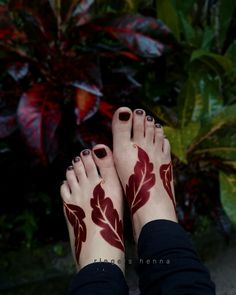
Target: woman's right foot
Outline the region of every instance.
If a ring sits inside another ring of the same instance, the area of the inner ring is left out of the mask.
[[[169,141],[164,137],[162,128],[159,124],[155,124],[154,118],[146,116],[144,110],[139,109],[132,112],[128,107],[121,107],[114,113],[112,125],[113,133],[113,154],[114,160],[118,174],[125,192],[132,217],[135,240],[137,241],[142,228],[145,224],[153,220],[164,219],[177,222],[175,210],[175,202],[172,171],[170,149]]]
[[[72,165],[67,169],[66,176],[66,180],[61,187],[61,194],[63,201],[65,215],[68,227],[72,251],[77,269],[77,271],[89,264],[96,262],[108,262],[116,264],[124,272],[124,254],[123,231],[123,197],[122,190],[114,165],[112,153],[108,147],[104,145],[96,145],[92,151],[86,149],[80,153],[80,157],[75,158]]]

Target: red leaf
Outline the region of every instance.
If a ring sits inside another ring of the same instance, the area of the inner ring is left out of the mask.
[[[114,207],[112,202],[110,198],[105,197],[105,193],[100,184],[98,184],[95,188],[93,192],[93,197],[90,202],[92,209],[93,209],[92,214],[92,219],[95,224],[102,228],[100,232],[102,236],[108,243],[117,248],[124,251],[123,233],[123,226],[122,222],[119,218],[118,212]]]
[[[174,207],[176,207],[174,197],[172,192],[171,183],[173,177],[172,176],[172,167],[171,162],[168,164],[163,164],[160,168],[160,176],[162,180],[163,184],[164,187],[173,203]]]
[[[99,109],[100,113],[107,117],[107,118],[112,119],[114,113],[117,107],[116,107],[113,105],[107,102],[103,101],[101,101],[100,104]]]
[[[39,6],[37,1],[25,0],[9,0],[8,7],[9,11],[14,13],[13,15],[19,22],[18,18],[22,19],[21,20],[21,26],[24,25],[24,30],[28,35],[29,39],[35,39],[42,42],[41,45],[42,46],[46,45],[41,41],[47,42],[53,41],[53,36],[56,37],[57,28],[57,24],[56,19],[48,0],[41,1]],[[20,14],[16,14],[16,12],[20,12]],[[31,34],[34,32],[34,35]],[[40,38],[43,37],[43,40]]]
[[[151,163],[147,154],[144,150],[137,146],[138,150],[138,160],[134,168],[134,173],[130,177],[128,183],[126,186],[126,194],[128,202],[132,215],[149,200],[150,194],[150,189],[154,186],[155,182],[155,174],[151,172],[153,172],[153,164]]]
[[[150,17],[146,17],[139,15],[124,15],[119,17],[110,19],[106,19],[106,24],[99,26],[95,25],[95,29],[102,30],[110,34],[121,42],[135,54],[138,54],[147,57],[155,57],[160,56],[167,50],[172,48],[175,42],[173,36],[168,28],[159,20]]]
[[[136,55],[130,52],[126,51],[120,51],[119,54],[124,56],[135,61],[140,61],[140,58]]]
[[[0,138],[4,138],[12,134],[17,128],[16,116],[14,115],[7,115],[5,116],[1,116],[0,119]]]
[[[80,0],[75,9],[74,8],[73,16],[77,16],[79,15],[80,17],[84,15],[89,9],[90,7],[94,2],[94,0]]]
[[[56,131],[61,120],[61,112],[60,105],[54,100],[59,97],[59,93],[53,89],[49,85],[43,84],[36,84],[26,93],[22,96],[19,104],[17,113],[18,117],[18,121],[20,126],[21,131],[28,145],[35,154],[40,158],[43,163],[47,163],[47,159],[52,160],[56,153],[58,146],[57,147]]]
[[[64,206],[67,217],[72,227],[73,227],[75,239],[75,253],[77,262],[79,263],[79,258],[81,250],[82,245],[83,244],[81,243],[86,241],[86,226],[83,220],[85,218],[85,214],[82,208],[78,206],[72,204],[68,204],[64,202]]]
[[[77,90],[76,88],[76,94],[75,98],[76,104],[76,111],[77,123],[78,125],[82,122],[88,119],[94,115],[98,109],[99,103],[99,97],[82,89],[78,88]]]

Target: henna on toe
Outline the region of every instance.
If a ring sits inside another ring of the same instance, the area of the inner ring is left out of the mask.
[[[94,147],[93,151],[87,150],[82,151],[79,157],[75,157],[72,164],[66,171],[66,180],[61,187],[61,194],[64,206],[64,210],[69,232],[72,251],[76,265],[78,270],[90,263],[97,262],[109,262],[117,264],[123,271],[124,267],[124,253],[123,230],[123,209],[122,190],[114,165],[111,150],[106,146],[102,145],[98,145]]]
[[[160,124],[155,124],[154,118],[150,116],[146,116],[145,111],[139,109],[132,112],[129,108],[123,107],[116,111],[113,117],[112,127],[113,131],[113,150],[115,165],[124,190],[131,214],[133,223],[135,239],[137,240],[143,226],[148,222],[158,219],[164,219],[176,221],[175,206],[175,202],[171,161],[170,148],[168,140],[164,137],[163,130]],[[126,120],[123,120],[124,114],[127,114]],[[131,129],[134,136],[131,139]]]

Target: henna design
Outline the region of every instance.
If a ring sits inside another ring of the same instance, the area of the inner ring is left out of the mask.
[[[67,217],[74,230],[75,242],[75,253],[77,262],[79,263],[79,258],[81,250],[82,245],[83,244],[81,243],[86,241],[86,234],[87,234],[86,230],[86,226],[83,220],[85,216],[84,210],[80,207],[72,204],[68,204],[64,202],[64,206]]]
[[[171,200],[174,206],[174,209],[176,206],[175,201],[171,186],[171,182],[173,177],[172,174],[172,166],[171,162],[168,164],[163,164],[160,168],[160,176],[162,180],[163,184],[163,185]]]
[[[123,230],[123,226],[122,222],[119,218],[118,212],[114,208],[113,203],[111,199],[107,197],[105,197],[105,193],[103,189],[99,183],[95,188],[93,192],[93,197],[90,201],[91,206],[93,210],[92,211],[92,219],[95,224],[102,228],[100,232],[105,241],[106,241],[113,246],[123,251],[124,251]]]
[[[135,165],[134,172],[129,178],[128,184],[126,186],[126,194],[128,202],[132,215],[141,207],[146,204],[150,197],[150,189],[154,186],[155,182],[155,175],[153,172],[153,165],[150,160],[147,154],[144,150],[137,146],[138,150],[138,160]]]

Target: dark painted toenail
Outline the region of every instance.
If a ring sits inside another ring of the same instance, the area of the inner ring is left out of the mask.
[[[119,120],[124,121],[128,121],[130,117],[130,113],[128,112],[123,112],[119,113]]]
[[[69,170],[73,170],[73,166],[70,166],[66,169]]]
[[[158,128],[161,128],[162,127],[161,124],[157,123],[154,125]]]
[[[80,161],[80,157],[78,156],[76,156],[73,161],[75,162],[75,163]]]
[[[107,153],[105,149],[103,148],[99,148],[101,149],[95,149],[94,151],[95,155],[99,158],[103,158],[106,157]]]
[[[152,116],[148,116],[146,117],[147,121],[151,121],[150,122],[154,120],[154,118]]]
[[[82,153],[85,157],[86,156],[90,154],[90,150],[86,149],[87,150],[82,151]]]
[[[143,115],[144,111],[143,113],[143,110],[137,110],[134,112],[138,115]]]

